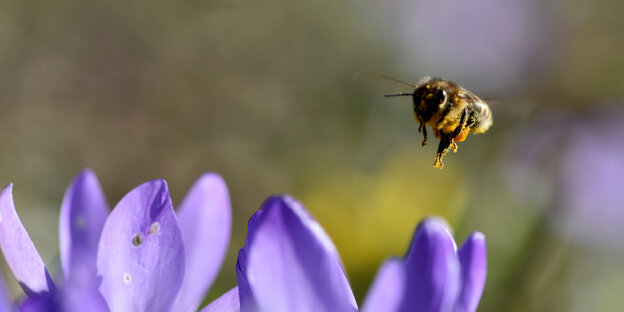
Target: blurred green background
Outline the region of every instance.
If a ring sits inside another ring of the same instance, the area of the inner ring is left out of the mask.
[[[587,240],[583,221],[561,224],[569,215],[566,208],[578,201],[562,190],[569,178],[602,189],[624,184],[609,173],[624,169],[624,154],[616,154],[606,171],[608,178],[586,179],[586,173],[568,178],[582,167],[592,171],[593,160],[557,166],[577,142],[569,127],[620,123],[624,97],[624,4],[619,1],[531,1],[511,0],[439,1],[428,0],[296,1],[276,0],[258,1],[33,1],[0,1],[0,184],[15,183],[14,195],[19,215],[53,274],[58,272],[58,215],[63,193],[73,177],[85,166],[95,170],[112,207],[127,192],[144,181],[161,177],[168,181],[174,203],[179,203],[188,188],[203,171],[216,171],[226,179],[231,193],[234,221],[231,245],[222,272],[207,296],[206,303],[235,285],[235,257],[245,238],[247,220],[270,193],[289,193],[300,199],[329,233],[341,254],[358,302],[362,301],[379,265],[388,256],[405,254],[415,225],[428,214],[444,217],[454,229],[459,245],[471,231],[482,231],[488,239],[488,278],[479,311],[620,311],[624,303],[624,228],[602,234],[600,217]],[[437,140],[422,149],[409,98],[384,99],[382,94],[402,88],[384,80],[352,78],[360,70],[379,72],[414,84],[427,74],[454,80],[483,98],[493,98],[494,127],[459,144],[459,153],[445,156],[445,170],[432,168]],[[614,200],[593,207],[588,199],[583,214],[600,216],[606,206],[615,220],[624,220]],[[622,143],[616,126],[611,140],[588,150],[590,159]],[[7,266],[2,267],[16,298],[21,293]],[[555,138],[539,146],[531,145],[550,134]]]

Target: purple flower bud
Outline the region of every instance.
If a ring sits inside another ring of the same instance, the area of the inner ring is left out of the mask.
[[[223,311],[357,311],[357,307],[337,250],[323,229],[297,201],[287,196],[270,197],[249,221],[246,244],[240,251],[236,269],[239,285],[205,308],[202,312]],[[381,267],[365,301],[363,312],[385,311],[462,311],[475,312],[483,290],[486,274],[486,258],[485,239],[482,233],[473,233],[458,252],[449,228],[442,220],[430,217],[421,222],[416,231],[407,255],[403,259],[391,258]]]

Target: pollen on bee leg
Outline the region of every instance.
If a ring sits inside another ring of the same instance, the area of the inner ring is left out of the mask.
[[[451,134],[443,134],[443,135],[440,140],[440,141],[436,155],[436,158],[433,166],[437,168],[442,169],[444,165],[442,161],[442,159],[446,154],[453,146],[454,143],[451,137]]]
[[[470,131],[470,128],[466,127],[464,128],[463,128],[459,134],[455,137],[453,139],[454,142],[461,142],[465,140],[468,135]]]
[[[441,169],[443,169],[444,165],[441,159],[441,157],[437,156],[433,166],[436,168]]]
[[[448,149],[449,148],[445,149],[441,152],[439,152],[436,154],[436,158],[433,165],[434,167],[439,169],[443,169],[444,165],[442,159],[445,155]]]

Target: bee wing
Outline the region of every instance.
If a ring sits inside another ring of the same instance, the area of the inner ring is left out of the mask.
[[[529,115],[536,107],[536,105],[527,99],[525,100],[520,99],[512,100],[507,100],[496,98],[482,98],[482,100],[488,105],[495,115],[500,116],[505,116],[508,118],[520,118]]]
[[[492,107],[494,107],[502,105],[510,105],[510,102],[507,100],[500,99],[496,98],[481,98],[481,100],[487,104]]]

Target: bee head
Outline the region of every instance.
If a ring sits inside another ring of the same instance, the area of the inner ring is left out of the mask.
[[[439,86],[431,83],[427,83],[417,88],[414,93],[414,97],[418,99],[421,103],[421,105],[429,107],[441,107],[446,101],[447,94],[445,90]]]
[[[434,82],[429,81],[422,84],[415,89],[413,94],[414,100],[414,111],[424,122],[428,121],[435,113],[443,109],[447,99],[447,93],[444,88],[443,88]]]

